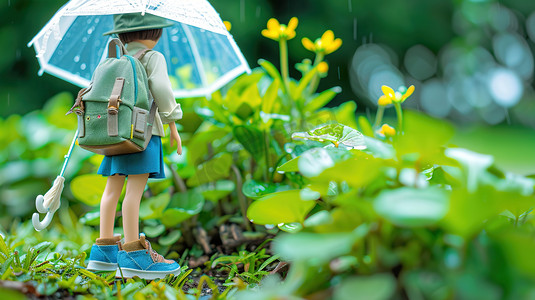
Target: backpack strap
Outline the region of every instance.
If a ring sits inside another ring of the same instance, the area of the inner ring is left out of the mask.
[[[108,44],[108,58],[118,58],[123,55],[127,53],[126,49],[120,40],[116,38],[113,38]],[[119,56],[118,54],[117,52],[119,52]]]
[[[139,60],[140,60],[144,57],[147,52],[151,51],[151,49],[146,48],[144,49],[139,51],[134,55],[132,56],[135,58]]]
[[[120,98],[125,81],[125,79],[119,77],[115,80],[109,100],[107,112],[108,112],[108,120],[107,126],[108,136],[118,136],[118,117]]]
[[[157,108],[157,106],[153,98],[151,93],[149,91],[152,102],[151,107],[149,112],[149,116],[147,121],[148,125],[147,129],[145,133],[145,143],[144,148],[146,148],[152,136],[152,130],[156,112]]]
[[[149,97],[152,101],[151,103],[151,107],[149,112],[149,116],[147,121],[148,125],[147,129],[145,133],[145,143],[144,148],[146,148],[151,139],[152,133],[152,129],[155,118],[156,110],[157,110],[157,106],[155,101],[149,88],[148,93],[149,91]],[[141,60],[147,53],[151,51],[151,49],[146,48],[137,52],[133,57],[139,60]]]

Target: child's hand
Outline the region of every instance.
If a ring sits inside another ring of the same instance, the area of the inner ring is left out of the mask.
[[[170,123],[169,122],[170,134],[170,144],[173,148],[176,141],[177,147],[177,154],[181,155],[182,153],[182,148],[181,139],[176,128],[176,126],[174,122]]]

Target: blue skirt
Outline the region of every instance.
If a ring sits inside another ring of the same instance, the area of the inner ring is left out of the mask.
[[[144,151],[135,153],[111,156],[105,156],[99,168],[98,173],[104,176],[109,176],[117,174],[126,176],[149,173],[149,178],[154,178],[158,179],[165,178],[163,159],[163,150],[160,136],[153,135],[147,147]]]

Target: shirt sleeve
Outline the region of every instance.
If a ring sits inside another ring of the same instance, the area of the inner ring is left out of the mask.
[[[147,72],[149,88],[157,105],[159,115],[163,123],[169,123],[174,122],[182,118],[182,112],[180,104],[176,102],[168,75],[166,62],[164,56],[160,52],[152,51],[147,63]]]

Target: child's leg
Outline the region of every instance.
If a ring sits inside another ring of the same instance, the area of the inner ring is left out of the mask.
[[[140,202],[149,174],[130,175],[128,176],[126,192],[122,207],[123,229],[124,233],[125,243],[131,242],[139,239],[139,212]]]
[[[124,184],[125,176],[118,175],[108,176],[106,187],[102,196],[100,207],[100,238],[113,238],[113,231],[116,212],[117,204]]]

